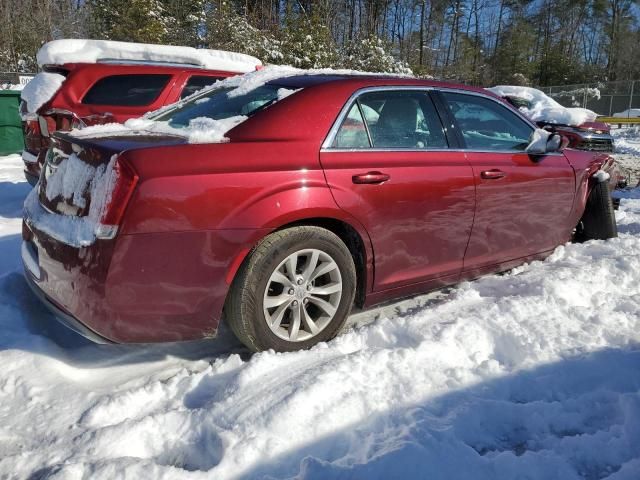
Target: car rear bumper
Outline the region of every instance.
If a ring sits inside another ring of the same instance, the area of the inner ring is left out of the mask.
[[[73,247],[54,239],[27,222],[23,222],[23,239],[26,250],[34,252],[31,257],[23,255],[23,262],[30,283],[40,299],[68,326],[94,341],[121,343],[145,343],[189,340],[215,336],[232,276],[232,272],[262,233],[251,230],[181,232],[128,235],[121,235],[113,240],[99,240],[87,247]]]
[[[38,286],[29,270],[25,267],[25,277],[28,284],[32,291],[41,302],[55,317],[61,324],[80,335],[95,343],[102,344],[112,344],[113,342],[101,336],[87,327],[74,317],[53,302]]]

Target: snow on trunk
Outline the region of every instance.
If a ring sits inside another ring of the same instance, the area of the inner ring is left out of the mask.
[[[100,222],[111,197],[117,178],[115,166],[117,156],[113,155],[108,163],[96,167],[86,164],[75,153],[64,159],[47,179],[45,194],[47,199],[52,200],[59,197],[63,200],[57,204],[65,213],[56,213],[44,208],[40,203],[39,192],[42,187],[39,183],[29,194],[24,202],[25,219],[33,227],[68,245],[76,247],[85,247],[94,243],[102,226]],[[90,199],[89,209],[86,215],[78,217],[77,212],[86,209],[86,196]]]

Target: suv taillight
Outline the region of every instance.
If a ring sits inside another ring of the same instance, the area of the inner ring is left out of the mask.
[[[139,178],[133,167],[121,158],[117,158],[114,167],[113,179],[114,183],[110,196],[104,208],[96,234],[96,238],[109,239],[115,237],[127,206],[130,199],[138,182]]]

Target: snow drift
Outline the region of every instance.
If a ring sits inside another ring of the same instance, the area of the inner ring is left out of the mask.
[[[501,97],[511,96],[526,100],[531,103],[530,108],[524,107],[520,107],[520,111],[532,120],[536,122],[542,122],[574,126],[578,126],[586,122],[594,121],[598,117],[596,113],[590,110],[582,108],[568,108],[564,107],[541,91],[530,87],[512,86],[502,85],[488,88],[486,89]]]

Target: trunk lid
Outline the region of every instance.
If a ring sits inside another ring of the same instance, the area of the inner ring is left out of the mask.
[[[161,145],[173,145],[185,142],[185,138],[134,133],[125,136],[94,138],[81,138],[59,133],[52,138],[52,145],[48,151],[40,181],[25,203],[25,214],[33,225],[57,239],[74,246],[87,246],[98,238],[112,238],[116,232],[126,205],[138,180],[137,173],[121,154],[128,150]]]

